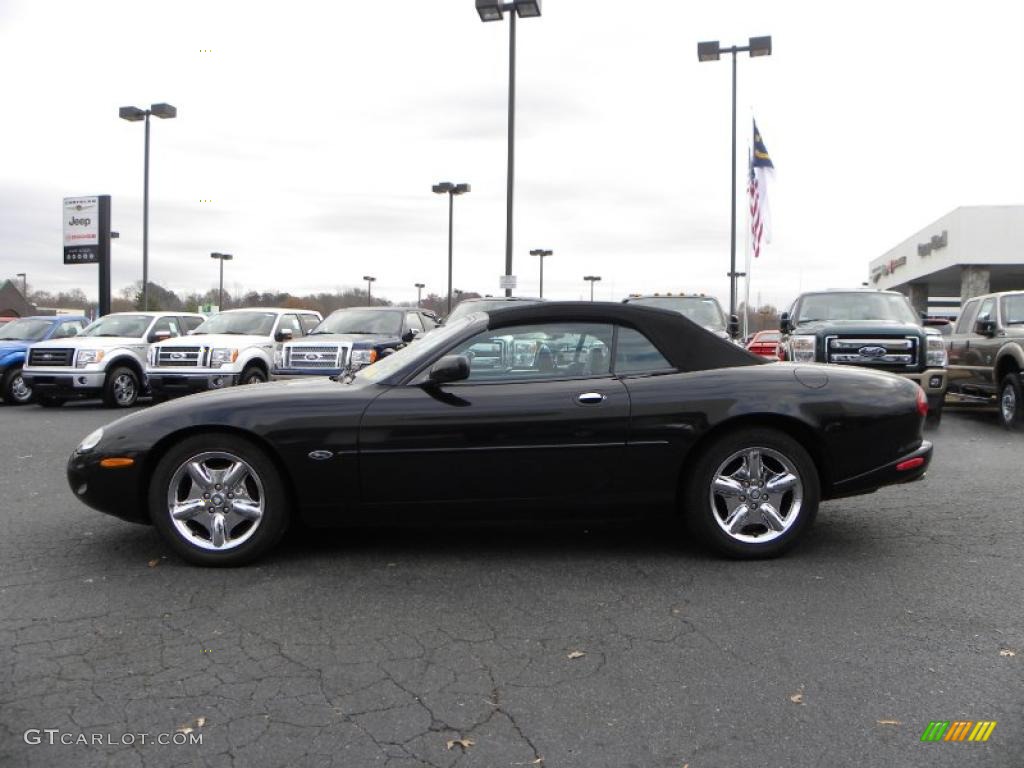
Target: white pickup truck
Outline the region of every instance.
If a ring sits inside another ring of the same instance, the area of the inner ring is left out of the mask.
[[[249,308],[224,311],[210,318],[186,337],[155,345],[150,350],[146,371],[155,401],[175,395],[221,388],[238,384],[249,384],[267,381],[273,364],[275,351],[279,351],[283,343],[304,336],[321,322],[321,315],[315,311],[287,308]]]
[[[126,312],[107,315],[92,323],[74,337],[55,339],[30,346],[22,373],[25,384],[33,389],[38,403],[45,407],[59,406],[68,400],[101,396],[108,407],[128,408],[134,405],[145,389],[145,369],[147,352],[151,344],[183,335],[200,325],[204,318],[199,314],[176,312]]]

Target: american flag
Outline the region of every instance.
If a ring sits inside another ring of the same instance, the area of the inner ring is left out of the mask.
[[[750,221],[752,240],[752,251],[755,258],[760,254],[762,239],[766,242],[771,242],[770,221],[767,192],[768,178],[774,173],[774,167],[755,122],[753,126],[753,147],[749,164],[748,190],[750,209]]]

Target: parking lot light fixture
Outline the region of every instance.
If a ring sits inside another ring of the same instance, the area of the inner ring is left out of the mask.
[[[552,250],[538,249],[530,250],[530,255],[540,257],[540,275],[539,298],[543,298],[544,274],[544,259],[554,254]]]
[[[453,202],[454,196],[465,194],[471,191],[471,185],[467,183],[454,184],[450,182],[442,182],[432,186],[432,191],[437,194],[447,194],[449,198],[448,258],[448,286],[447,311],[450,315],[452,308],[453,253]]]
[[[415,283],[414,285],[417,289],[417,306],[420,306],[422,298],[422,290],[426,285],[422,283]]]
[[[145,121],[143,227],[143,273],[142,286],[143,310],[148,310],[148,219],[149,197],[149,175],[150,115],[154,115],[162,119],[171,119],[177,116],[176,107],[166,103],[157,103],[145,110],[132,106],[123,107],[119,108],[119,117],[130,122]]]
[[[476,0],[476,9],[480,17],[482,22],[499,21],[503,18],[503,8],[504,4],[498,0]]]
[[[372,306],[372,284],[377,278],[373,276],[363,276],[363,280],[367,282],[367,306]]]
[[[737,79],[737,52],[748,52],[751,57],[770,56],[772,52],[771,36],[749,37],[747,46],[733,46],[722,48],[717,41],[698,43],[698,60],[702,62],[719,60],[721,52],[732,53],[732,110],[731,133],[731,196],[730,269],[728,274],[730,281],[730,316],[737,314],[737,280],[740,275],[736,270],[736,105]]]
[[[225,261],[233,259],[233,255],[214,252],[215,253],[211,253],[211,258],[219,260],[220,264],[219,273],[220,271],[218,307],[219,311],[223,311],[224,307],[223,302],[223,286],[224,264]]]
[[[584,276],[583,280],[590,282],[590,301],[593,302],[594,300],[594,284],[602,279],[601,276],[590,275]]]

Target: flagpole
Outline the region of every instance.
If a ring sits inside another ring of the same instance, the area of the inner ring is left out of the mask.
[[[746,219],[747,223],[745,241],[745,291],[743,325],[745,340],[749,335],[749,323],[748,318],[750,313],[749,308],[752,259],[751,258],[751,227],[752,223],[751,219],[750,208],[749,176],[752,170],[752,147],[748,153],[748,172],[747,203],[746,207],[747,213]]]

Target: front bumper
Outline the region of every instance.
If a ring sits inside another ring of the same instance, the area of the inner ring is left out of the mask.
[[[236,385],[240,374],[235,372],[215,372],[205,371],[199,372],[191,371],[186,373],[155,371],[150,370],[147,375],[148,381],[151,389],[154,393],[167,395],[184,394],[220,389]]]
[[[132,522],[149,523],[142,469],[141,465],[143,456],[134,454],[119,454],[130,456],[135,459],[135,464],[129,467],[107,469],[100,466],[99,462],[107,454],[93,453],[79,454],[76,450],[69,458],[67,466],[67,479],[72,492],[81,502],[98,511]]]
[[[36,369],[23,369],[22,376],[26,385],[30,387],[38,394],[67,398],[86,397],[102,392],[105,381],[105,372],[87,371],[83,370],[71,372],[65,369],[60,371],[43,371]]]
[[[947,370],[943,368],[932,368],[919,373],[908,373],[898,374],[903,377],[915,382],[931,397],[944,397],[948,383]]]
[[[851,478],[834,483],[827,498],[835,498],[870,493],[884,486],[912,482],[923,479],[930,464],[933,448],[932,442],[922,441],[921,446],[914,451],[898,458],[886,464]]]
[[[270,377],[271,381],[289,381],[304,378],[332,376],[339,376],[348,369],[332,368],[307,369],[291,368],[278,368],[276,367],[271,370]]]

